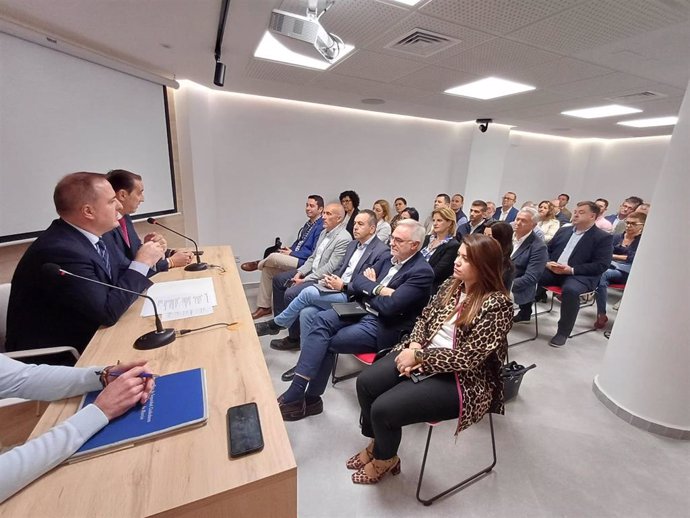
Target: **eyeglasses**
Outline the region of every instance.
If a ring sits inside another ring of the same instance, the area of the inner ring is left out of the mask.
[[[402,239],[398,237],[392,236],[389,239],[390,242],[393,242],[399,245],[404,243],[406,242],[410,242],[413,241],[408,239],[406,240]]]
[[[643,223],[627,222],[625,222],[625,226],[639,226],[643,225]]]
[[[501,199],[512,201],[515,201],[515,198],[505,196]]]

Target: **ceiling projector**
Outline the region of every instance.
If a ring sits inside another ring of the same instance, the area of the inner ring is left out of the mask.
[[[329,33],[324,29],[314,11],[308,10],[306,15],[300,15],[295,13],[274,9],[271,14],[269,29],[285,47],[297,53],[311,57],[321,57],[331,63],[336,59],[344,45],[342,40],[337,36]]]

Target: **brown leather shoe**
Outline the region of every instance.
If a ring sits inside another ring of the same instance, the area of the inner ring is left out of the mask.
[[[605,314],[598,314],[594,326],[595,329],[602,329],[607,326],[606,325],[608,321],[607,315]]]
[[[272,313],[272,308],[258,307],[252,314],[252,318],[255,319],[261,318],[265,316],[273,314]]]
[[[249,272],[255,271],[258,269],[258,265],[260,261],[253,261],[249,262],[241,263],[240,268],[243,270]]]
[[[284,421],[295,421],[303,419],[306,415],[306,405],[305,398],[294,402],[287,403],[283,402],[282,396],[277,399],[282,417]]]

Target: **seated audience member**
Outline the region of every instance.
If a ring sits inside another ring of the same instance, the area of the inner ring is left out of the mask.
[[[652,204],[646,202],[639,205],[635,212],[640,213],[642,213],[648,216],[651,205]]]
[[[351,476],[354,483],[367,484],[377,483],[389,472],[396,474],[400,472],[399,448],[404,425],[458,418],[455,434],[480,421],[487,412],[503,414],[503,385],[499,372],[507,354],[507,335],[512,325],[512,305],[501,279],[502,269],[502,254],[498,242],[483,235],[470,235],[462,244],[455,264],[453,277],[443,284],[437,294],[424,309],[409,338],[397,345],[392,352],[361,373],[356,384],[361,413],[361,434],[372,439],[367,447],[346,461],[346,467],[357,471]],[[413,371],[435,375],[415,384],[409,377]]]
[[[273,280],[273,307],[276,314],[283,312],[288,305],[304,288],[317,282],[340,267],[348,245],[352,239],[345,227],[343,206],[337,203],[327,204],[323,214],[323,229],[313,253],[302,266],[295,270],[289,270],[276,275]],[[300,332],[299,323],[295,323],[290,328],[289,336],[283,339],[271,341],[270,347],[279,350],[287,350],[299,348],[299,336]]]
[[[511,256],[513,249],[513,229],[511,224],[500,221],[492,221],[485,226],[484,235],[488,235],[498,241],[503,253],[503,270],[502,279],[507,291],[510,292],[515,270],[511,260]]]
[[[388,202],[382,199],[378,199],[373,206],[373,211],[376,215],[377,219],[376,237],[384,243],[388,243],[391,233],[391,225],[389,224],[390,214],[390,208]]]
[[[513,241],[513,250],[511,257],[515,270],[515,275],[511,290],[515,303],[521,307],[513,322],[529,322],[531,315],[531,307],[536,295],[537,284],[548,260],[548,252],[544,241],[536,235],[535,231],[538,219],[538,214],[536,210],[531,208],[524,208],[519,211],[515,221]]]
[[[154,378],[142,378],[138,376],[147,371],[146,363],[142,361],[117,365],[117,371],[122,374],[116,377],[109,375],[111,368],[85,367],[81,368],[43,365],[28,365],[0,354],[0,398],[17,397],[42,401],[53,401],[83,394],[87,392],[103,389],[94,402],[45,433],[0,455],[0,503],[42,475],[60,464],[71,456],[92,436],[112,420],[121,415],[138,403],[146,403],[152,391]]]
[[[401,219],[411,219],[415,221],[419,221],[419,214],[417,210],[413,207],[406,207],[401,213]]]
[[[292,421],[320,413],[324,407],[321,397],[328,383],[333,362],[333,353],[375,352],[396,343],[402,331],[411,329],[416,319],[429,297],[433,280],[433,271],[419,252],[425,234],[423,225],[410,220],[401,220],[395,230],[391,239],[391,260],[383,259],[359,275],[354,276],[350,287],[354,296],[376,313],[363,316],[358,320],[341,320],[334,309],[323,310],[317,314],[309,331],[302,340],[302,348],[291,385],[277,400],[284,420]]]
[[[487,204],[481,200],[476,200],[472,202],[469,213],[469,220],[466,224],[458,226],[456,236],[457,242],[462,242],[463,237],[470,234],[483,234],[486,221],[483,216],[487,208]]]
[[[559,200],[558,198],[555,199],[550,202],[554,207],[554,216],[559,222],[561,226],[571,225],[571,216],[569,216],[560,209]]]
[[[608,269],[602,275],[596,290],[597,317],[594,327],[598,329],[603,329],[608,321],[606,313],[607,295],[607,289],[610,284],[625,284],[627,280],[646,220],[646,215],[635,211],[625,219],[626,232],[613,236],[613,253],[611,262]]]
[[[625,219],[637,209],[643,202],[641,198],[633,196],[626,198],[620,206],[618,212],[615,214],[611,214],[605,218],[612,224],[613,230],[613,234],[622,234],[625,230]]]
[[[450,207],[450,195],[443,193],[439,193],[436,197],[434,201],[434,206],[433,211],[443,207]],[[431,213],[424,223],[427,235],[431,233],[433,224],[432,221],[432,216]]]
[[[394,205],[396,210],[396,215],[392,218],[390,222],[391,228],[391,232],[392,232],[400,219],[404,219],[401,214],[407,206],[407,202],[405,198],[399,197],[395,199]]]
[[[455,193],[451,199],[450,208],[455,212],[456,216],[456,226],[466,223],[468,220],[467,216],[462,210],[464,202],[464,197],[460,194]]]
[[[245,271],[254,271],[258,269],[262,272],[257,302],[257,308],[252,314],[253,319],[257,319],[272,313],[272,294],[273,278],[281,272],[293,270],[303,265],[307,258],[311,256],[323,228],[323,222],[322,215],[324,207],[324,202],[322,197],[318,195],[309,195],[305,206],[305,210],[308,220],[299,231],[295,242],[289,247],[284,247],[262,260],[243,263],[240,268]]]
[[[112,230],[113,238],[129,260],[133,260],[142,242],[134,227],[131,215],[136,212],[139,206],[144,200],[144,188],[142,176],[126,170],[116,169],[108,172],[107,178],[116,194],[118,200],[122,206],[120,213],[119,228]],[[185,266],[191,263],[193,255],[190,251],[176,251],[161,260],[155,265],[153,273],[166,271],[171,268]],[[152,232],[144,235],[144,242],[151,241],[160,242],[163,248],[167,248],[167,244],[161,233]]]
[[[558,206],[560,210],[569,221],[572,217],[572,213],[567,207],[570,197],[567,193],[561,193],[558,197]]]
[[[605,213],[607,209],[609,204],[608,200],[601,198],[599,198],[594,201],[600,209],[600,213],[595,223],[597,227],[609,233],[612,233],[613,227],[611,223],[605,217]]]
[[[556,209],[552,202],[547,200],[544,200],[539,203],[538,209],[539,217],[539,221],[536,228],[539,228],[542,232],[544,236],[544,241],[548,244],[559,229],[562,223],[555,217]]]
[[[164,256],[164,250],[160,243],[149,241],[142,244],[131,263],[115,244],[109,232],[118,226],[117,216],[121,206],[104,174],[84,172],[68,174],[58,182],[54,192],[55,207],[59,217],[28,248],[19,262],[13,276],[7,316],[7,350],[12,351],[24,349],[58,346],[74,346],[82,352],[99,326],[112,326],[136,299],[137,295],[72,277],[46,278],[42,273],[43,264],[54,263],[72,273],[140,293],[153,284],[147,277],[148,271]]]
[[[611,262],[612,250],[612,236],[594,225],[600,208],[592,201],[582,201],[577,204],[572,220],[573,225],[561,228],[548,245],[550,261],[546,262],[546,268],[542,274],[539,283],[540,287],[537,297],[541,298],[545,293],[543,286],[561,286],[562,292],[561,312],[556,335],[550,340],[550,346],[559,347],[565,344],[574,326],[579,310],[579,295],[594,290],[598,284],[601,274],[605,272]]]
[[[363,209],[355,218],[355,224],[353,230],[356,239],[348,244],[343,260],[339,268],[331,274],[326,274],[318,284],[309,286],[299,292],[297,296],[293,298],[285,310],[269,321],[257,323],[255,327],[258,335],[275,334],[289,327],[299,318],[302,335],[307,332],[316,312],[330,308],[333,302],[347,302],[349,284],[353,276],[363,272],[366,268],[371,266],[384,255],[389,256],[389,248],[375,236],[376,226],[376,215],[370,209]]]
[[[436,293],[440,285],[452,274],[454,261],[456,257],[460,244],[454,237],[456,230],[455,214],[453,210],[448,208],[435,209],[432,214],[433,226],[433,230],[432,234],[427,235],[423,243],[421,253],[427,261],[434,271],[434,280],[432,288],[432,293]]]
[[[529,201],[525,201],[521,206],[521,209],[528,208],[532,208],[536,210],[537,209],[537,205],[533,201],[527,200]]]
[[[493,221],[495,221],[494,217],[493,217],[497,209],[496,210],[496,205],[494,202],[490,201],[486,201],[486,208],[483,215],[486,223]]]
[[[339,195],[339,200],[345,212],[344,223],[347,231],[353,236],[354,218],[359,212],[360,198],[356,192],[352,190],[346,190]]]
[[[498,221],[503,221],[507,223],[511,223],[515,218],[517,214],[518,210],[514,206],[517,200],[517,195],[513,192],[506,192],[502,198],[502,204],[501,208],[496,210],[493,216],[494,219]]]

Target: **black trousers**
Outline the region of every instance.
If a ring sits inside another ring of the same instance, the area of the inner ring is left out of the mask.
[[[415,384],[407,376],[400,377],[394,362],[397,353],[391,353],[363,371],[357,379],[357,394],[361,409],[363,435],[375,439],[374,458],[382,460],[388,459],[396,455],[400,444],[403,426],[419,422],[448,420],[459,417],[459,398],[454,374],[438,374]]]
[[[579,299],[580,295],[594,290],[598,283],[598,278],[575,275],[559,275],[545,269],[539,281],[539,290],[543,290],[544,286],[560,286],[562,290],[560,318],[558,322],[558,334],[568,337],[571,333],[575,324],[580,307]]]

